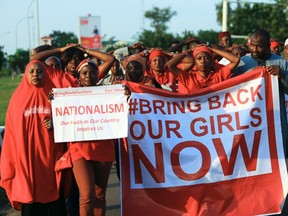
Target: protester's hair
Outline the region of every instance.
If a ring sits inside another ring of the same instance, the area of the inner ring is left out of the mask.
[[[77,56],[78,57],[80,62],[85,58],[84,54],[85,53],[80,50],[74,47],[70,47],[61,54],[60,59],[62,63],[62,67],[65,68],[69,62],[73,59],[73,57]]]
[[[261,35],[265,40],[265,42],[270,43],[270,36],[269,32],[265,31],[267,30],[261,29],[259,29],[255,31],[252,35],[256,35],[257,36]]]
[[[132,71],[136,69],[140,70],[144,69],[142,68],[142,64],[138,61],[133,61],[135,60],[131,61],[127,64],[127,66],[126,67],[126,71],[129,73],[131,71],[130,67],[127,67],[129,65],[131,65],[133,69],[132,70]],[[144,74],[144,71],[143,72]]]
[[[46,65],[47,63],[50,59],[51,59],[55,60],[60,66],[61,68],[62,66],[62,64],[60,59],[56,56],[52,56],[48,57],[45,61]]]
[[[120,61],[118,59],[114,58],[114,62],[112,63],[116,63],[115,62],[120,65]]]

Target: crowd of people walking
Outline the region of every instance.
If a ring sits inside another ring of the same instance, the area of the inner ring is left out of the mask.
[[[182,41],[176,41],[167,51],[160,47],[147,47],[141,42],[115,50],[109,53],[86,48],[78,44],[68,44],[64,47],[52,47],[46,45],[34,48],[22,80],[11,98],[7,112],[5,132],[1,154],[0,167],[1,174],[0,186],[4,188],[13,207],[21,212],[23,216],[40,215],[54,216],[61,215],[105,215],[106,204],[105,195],[110,171],[112,164],[118,157],[118,140],[97,140],[62,143],[55,143],[53,137],[53,131],[51,103],[53,99],[52,88],[82,87],[120,84],[129,81],[180,94],[189,94],[248,72],[257,67],[266,67],[268,73],[278,77],[279,83],[281,119],[284,149],[287,157],[287,119],[284,93],[288,93],[288,38],[281,49],[281,43],[270,38],[270,34],[266,30],[260,29],[252,33],[247,44],[234,44],[229,32],[219,32],[218,37],[218,44],[210,44],[192,36]],[[70,163],[60,164],[64,157]],[[127,88],[126,93],[128,98],[130,93]]]

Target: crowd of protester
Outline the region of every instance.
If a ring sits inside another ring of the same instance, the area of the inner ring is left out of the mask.
[[[182,41],[175,41],[167,51],[160,47],[147,47],[141,42],[109,52],[105,52],[86,48],[78,44],[68,44],[64,47],[53,47],[45,45],[33,49],[22,80],[12,97],[8,106],[3,145],[1,153],[0,168],[1,173],[0,186],[5,189],[12,206],[16,209],[21,211],[23,216],[30,215],[82,215],[105,215],[106,204],[105,195],[109,175],[112,164],[118,157],[118,145],[117,140],[99,140],[63,143],[54,143],[51,104],[48,100],[53,100],[52,88],[80,87],[120,84],[125,81],[133,82],[181,94],[195,93],[200,89],[216,84],[248,72],[257,67],[266,67],[269,74],[278,77],[279,83],[281,118],[281,124],[285,154],[287,155],[287,120],[284,93],[288,93],[288,39],[283,43],[270,38],[270,34],[262,28],[252,33],[247,44],[234,44],[229,32],[219,32],[218,37],[218,44],[210,44],[192,36]],[[67,164],[61,164],[60,158],[72,162]],[[131,94],[126,87],[126,95]]]

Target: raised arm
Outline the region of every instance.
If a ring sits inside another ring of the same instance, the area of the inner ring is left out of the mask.
[[[49,57],[52,56],[56,55],[63,52],[69,48],[74,47],[78,46],[76,45],[78,44],[74,44],[70,43],[72,44],[67,44],[66,46],[58,48],[55,48],[39,52],[33,53],[34,54],[30,56],[30,57],[31,62],[33,60],[38,60],[43,61]]]
[[[98,66],[99,70],[98,79],[101,79],[106,76],[106,75],[109,71],[113,64],[115,58],[114,56],[109,54],[105,52],[100,51],[91,49],[87,49],[79,45],[77,48],[84,52],[86,52],[88,55],[98,59],[102,61],[103,62],[102,64]]]
[[[235,55],[230,52],[219,49],[215,47],[209,47],[212,51],[218,55],[219,55],[225,58],[231,62],[228,65],[230,70],[233,71],[237,66],[240,60],[240,58],[239,57]]]
[[[179,63],[181,63],[184,58],[188,56],[187,55],[192,51],[189,50],[187,50],[183,52],[178,54],[174,54],[173,58],[170,59],[166,64],[166,66],[168,70],[169,71],[177,78],[181,72],[182,70],[177,67]],[[194,64],[193,57],[192,59],[190,58],[192,66]]]

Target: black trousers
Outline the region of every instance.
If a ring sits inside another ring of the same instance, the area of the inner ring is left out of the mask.
[[[60,197],[58,200],[48,203],[40,203],[22,204],[21,216],[25,216],[66,216],[67,214],[66,208],[65,201],[64,197]]]

